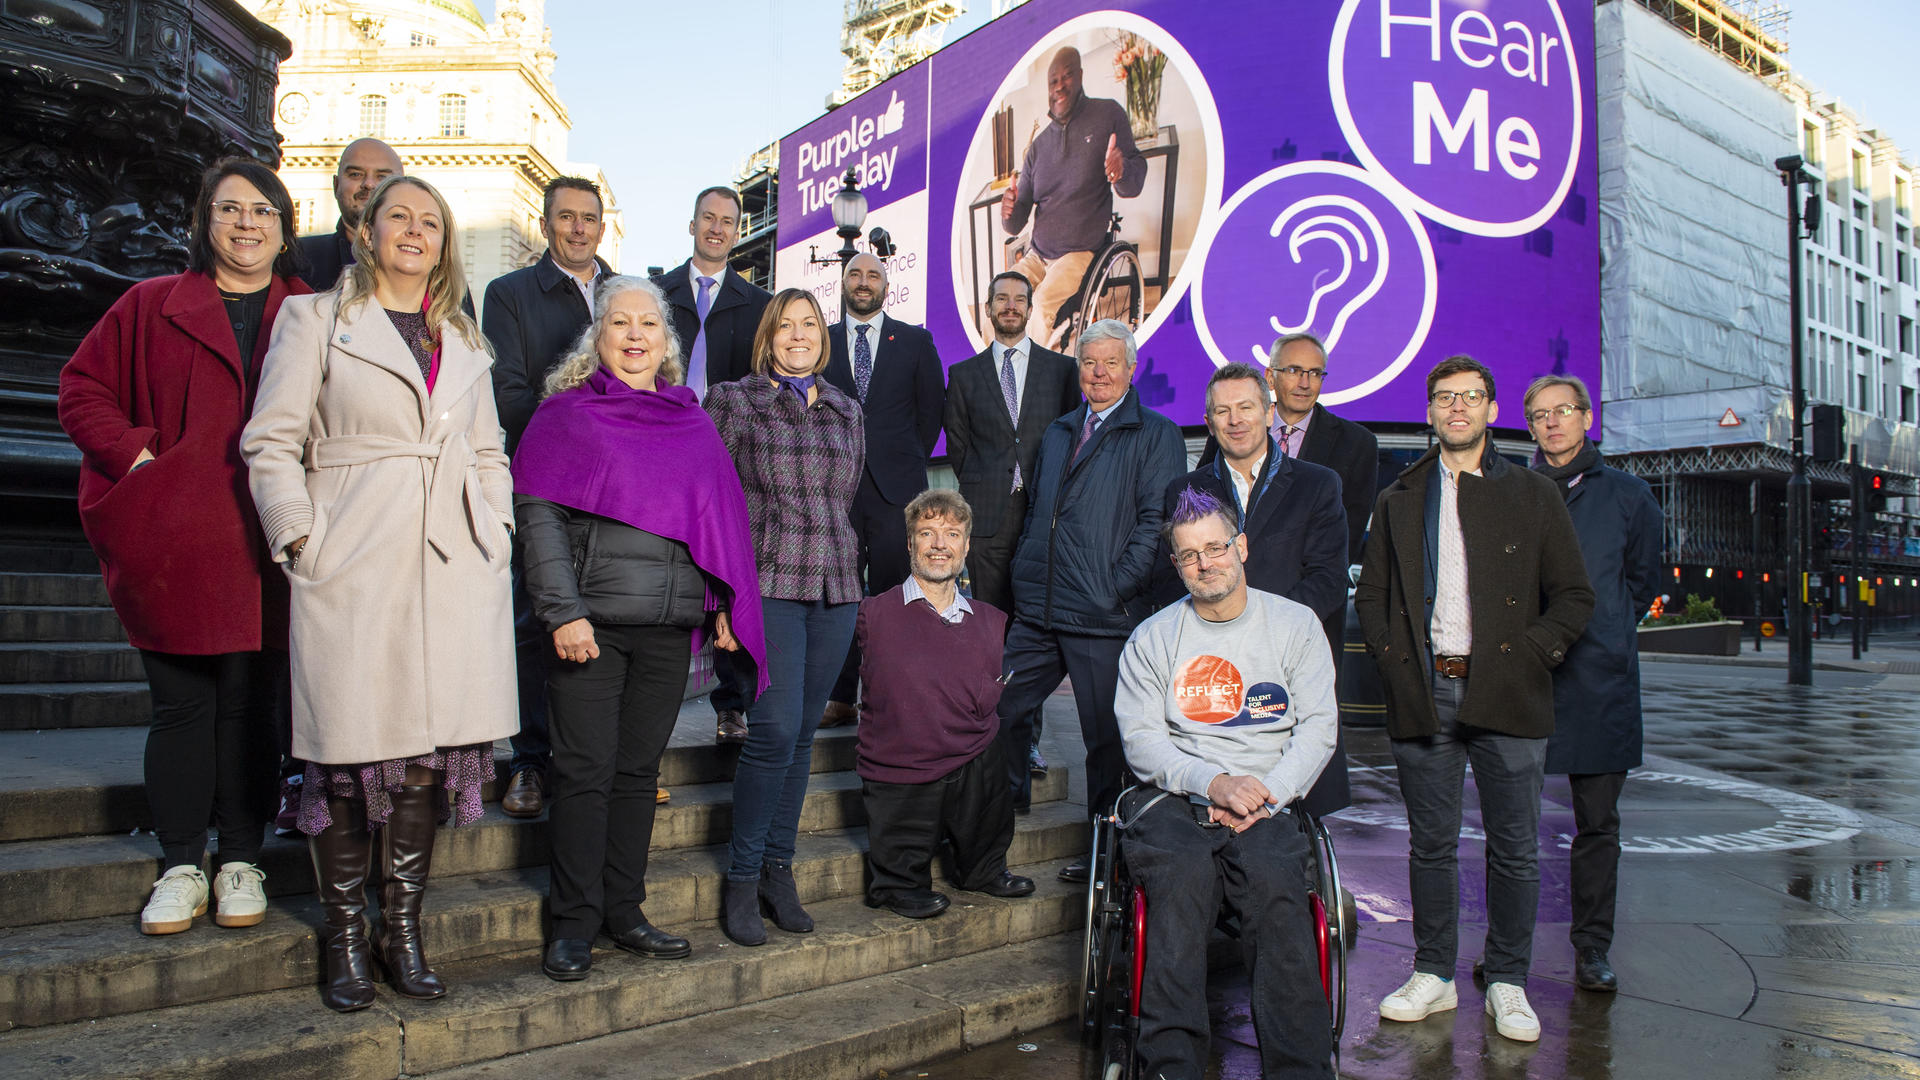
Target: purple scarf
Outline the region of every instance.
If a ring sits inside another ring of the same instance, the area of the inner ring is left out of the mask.
[[[656,392],[635,391],[602,367],[580,385],[542,401],[525,429],[512,461],[515,492],[615,520],[686,545],[696,566],[726,587],[732,633],[758,666],[758,692],[766,691],[768,678],[758,576],[744,495],[731,459],[714,426],[690,389],[663,384]],[[721,605],[710,587],[706,607],[716,611]],[[704,632],[695,631],[693,647],[697,652]]]

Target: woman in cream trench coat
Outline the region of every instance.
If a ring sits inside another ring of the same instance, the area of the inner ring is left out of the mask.
[[[354,238],[357,261],[333,291],[283,305],[241,447],[267,540],[290,580],[293,754],[309,763],[299,820],[310,839],[325,922],[326,1005],[345,1012],[372,1004],[371,955],[362,917],[373,826],[379,825],[384,866],[380,952],[394,989],[408,997],[439,998],[446,988],[425,963],[418,916],[443,792],[460,824],[479,817],[479,788],[491,772],[491,743],[518,730],[509,579],[511,488],[489,377],[490,353],[458,302],[465,291],[452,215],[438,193],[418,178],[394,176],[373,193]]]

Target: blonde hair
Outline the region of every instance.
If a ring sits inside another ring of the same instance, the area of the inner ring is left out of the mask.
[[[810,374],[817,374],[825,369],[830,359],[830,351],[827,339],[828,327],[818,300],[811,291],[797,288],[787,288],[776,294],[766,306],[755,335],[752,350],[751,369],[754,374],[771,375],[775,369],[772,358],[774,350],[773,338],[786,307],[796,300],[804,300],[811,308],[820,328],[819,357]]]
[[[662,290],[647,278],[633,275],[617,275],[606,278],[596,287],[593,319],[576,339],[563,360],[547,377],[543,386],[543,396],[550,396],[582,384],[601,366],[598,348],[598,339],[605,326],[614,298],[624,293],[639,292],[652,297],[661,319],[667,345],[656,375],[657,382],[675,385],[683,383],[684,373],[679,340],[672,323],[671,310]]]
[[[459,332],[468,347],[492,354],[490,347],[472,318],[461,309],[467,292],[464,270],[457,253],[460,245],[458,228],[448,202],[432,185],[416,177],[400,174],[388,177],[373,192],[361,217],[360,225],[352,231],[352,246],[355,262],[343,272],[334,289],[340,293],[342,309],[361,303],[374,295],[377,270],[369,235],[378,211],[391,199],[398,185],[412,185],[433,197],[442,222],[442,244],[439,262],[428,274],[427,289],[430,301],[425,313],[429,328],[438,337],[443,335],[443,327],[450,325]]]

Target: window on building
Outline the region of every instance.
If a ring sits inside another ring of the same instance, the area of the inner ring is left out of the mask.
[[[1805,164],[1816,166],[1821,162],[1821,141],[1819,125],[1815,122],[1803,121],[1802,126],[1803,160]]]
[[[1903,177],[1896,177],[1894,184],[1894,204],[1896,212],[1903,215],[1911,216],[1911,204],[1910,185],[1907,179]]]
[[[1851,257],[1850,246],[1850,231],[1846,226],[1842,225],[1835,228],[1838,240],[1841,259],[1847,259]]]
[[[440,97],[440,136],[445,137],[465,137],[467,133],[467,98],[462,94],[447,94]]]
[[[1910,387],[1902,387],[1900,391],[1900,409],[1899,420],[1903,423],[1916,423],[1915,406],[1915,390]]]
[[[1914,320],[1909,317],[1901,316],[1898,323],[1898,350],[1903,354],[1910,355],[1914,353]]]
[[[1855,378],[1855,385],[1856,396],[1848,405],[1864,412],[1872,410],[1869,398],[1869,386],[1867,373],[1859,372]]]
[[[437,36],[415,30],[410,32],[409,39],[409,47],[431,47],[437,45]]]
[[[1869,183],[1868,161],[1867,156],[1856,150],[1852,155],[1852,183],[1855,188],[1863,190],[1867,188]]]
[[[1863,265],[1867,262],[1867,247],[1865,243],[1865,233],[1863,228],[1856,226],[1853,231],[1853,242],[1856,260]]]
[[[360,100],[360,119],[358,130],[360,136],[365,137],[384,138],[386,135],[387,99],[380,95],[365,95]]]

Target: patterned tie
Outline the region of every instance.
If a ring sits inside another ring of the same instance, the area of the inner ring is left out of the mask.
[[[1280,449],[1283,455],[1292,458],[1296,456],[1294,441],[1300,430],[1296,425],[1284,425],[1280,440]]]
[[[1018,397],[1014,365],[1014,357],[1017,351],[1009,346],[1004,352],[1003,361],[1000,371],[1000,380],[1003,397],[1013,425],[1017,432],[1018,418]],[[1016,492],[1022,491],[1023,483],[1018,461],[1014,465],[1011,491]]]
[[[698,288],[696,302],[697,319],[699,326],[689,354],[686,382],[687,387],[695,392],[697,396],[703,397],[707,386],[706,343],[705,338],[705,322],[712,306],[712,300],[708,292],[714,284],[714,278],[699,275],[696,279]]]
[[[865,404],[873,369],[872,351],[865,335],[871,327],[867,324],[857,324],[855,328],[857,335],[854,357],[854,373],[858,397],[863,405]]]
[[[1102,422],[1102,420],[1089,405],[1087,418],[1083,426],[1079,441],[1076,445],[1074,455],[1075,459],[1082,452],[1089,443]]]

